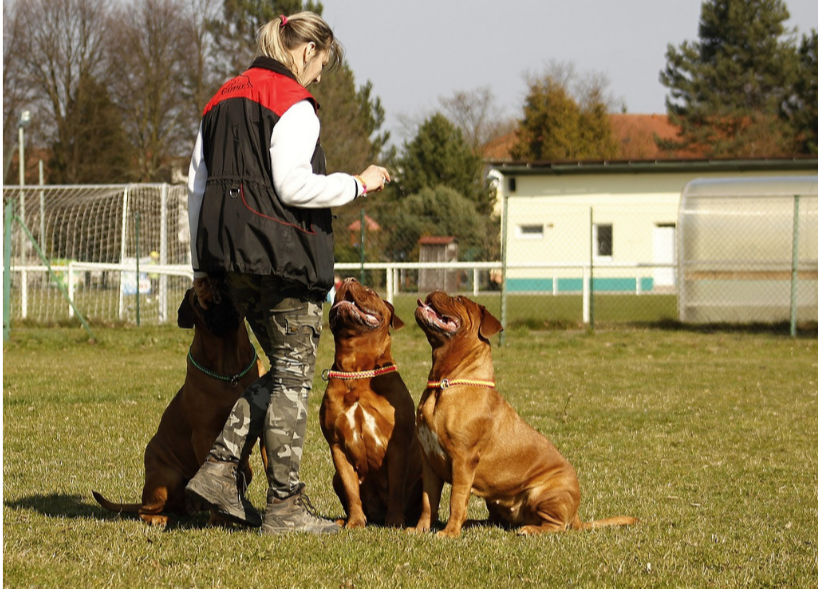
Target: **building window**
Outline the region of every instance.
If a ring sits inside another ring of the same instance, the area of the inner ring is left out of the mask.
[[[511,177],[509,178],[508,179],[508,186],[509,192],[516,192],[516,179],[515,177]]]
[[[595,234],[594,244],[595,246],[595,257],[612,257],[613,253],[612,224],[599,224],[594,226]]]
[[[519,225],[517,228],[517,237],[520,239],[542,239],[544,235],[544,229],[542,224],[533,224],[531,225]]]

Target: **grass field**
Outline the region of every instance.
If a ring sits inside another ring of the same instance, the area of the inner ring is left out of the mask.
[[[162,412],[183,381],[190,332],[170,327],[95,328],[97,344],[88,344],[82,328],[15,328],[3,354],[3,580],[6,587],[459,587],[574,586],[589,587],[818,586],[818,340],[813,336],[793,340],[777,333],[626,330],[588,332],[509,330],[505,346],[494,350],[499,389],[527,421],[550,438],[577,469],[584,494],[579,514],[585,520],[615,515],[634,515],[642,520],[636,527],[525,538],[494,528],[467,529],[457,541],[372,527],[322,538],[299,535],[271,538],[246,530],[207,529],[205,516],[179,519],[166,530],[149,528],[137,519],[110,514],[93,502],[92,489],[115,500],[138,501],[143,481],[142,455]],[[341,507],[331,488],[332,464],[316,420],[324,383],[316,379],[302,474],[317,510],[326,517],[341,517]],[[393,337],[394,353],[403,376],[417,401],[430,365],[429,347],[408,311],[399,310],[408,326]],[[320,348],[319,371],[331,365],[332,341],[327,330]],[[249,496],[257,507],[264,506],[263,476],[250,487]],[[470,517],[486,516],[482,502],[472,498]],[[448,498],[444,497],[440,518],[447,518]]]

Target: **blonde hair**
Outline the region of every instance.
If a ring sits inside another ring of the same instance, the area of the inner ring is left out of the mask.
[[[326,69],[331,70],[343,63],[344,51],[342,45],[336,40],[330,26],[318,15],[309,11],[303,11],[287,17],[283,16],[273,19],[259,29],[257,36],[257,55],[270,57],[282,63],[293,73],[297,73],[297,69],[290,51],[306,43],[311,42],[315,44],[317,52],[328,51],[328,61]]]

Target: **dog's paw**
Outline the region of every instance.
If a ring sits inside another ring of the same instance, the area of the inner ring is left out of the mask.
[[[435,537],[440,538],[458,538],[460,535],[460,530],[454,530],[445,529],[438,531],[435,535]]]
[[[544,533],[560,531],[560,528],[555,526],[551,528],[544,525],[540,526],[533,525],[530,525],[519,528],[517,531],[517,535],[524,536],[529,536],[540,535]]]
[[[168,523],[169,519],[166,515],[152,515],[140,514],[141,519],[150,525],[156,527],[166,527]]]
[[[345,527],[348,529],[362,529],[366,527],[366,520],[363,518],[351,518],[346,522]]]

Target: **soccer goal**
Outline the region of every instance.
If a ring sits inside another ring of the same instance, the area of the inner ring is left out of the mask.
[[[3,189],[4,210],[11,208],[15,223],[6,219],[8,251],[4,252],[4,270],[10,278],[9,300],[5,302],[11,321],[59,322],[72,318],[75,308],[90,321],[163,323],[174,318],[175,309],[192,280],[189,253],[190,236],[187,211],[187,191],[185,186],[164,184],[132,184],[126,185],[53,186],[10,186]],[[40,251],[48,263],[43,262]]]

